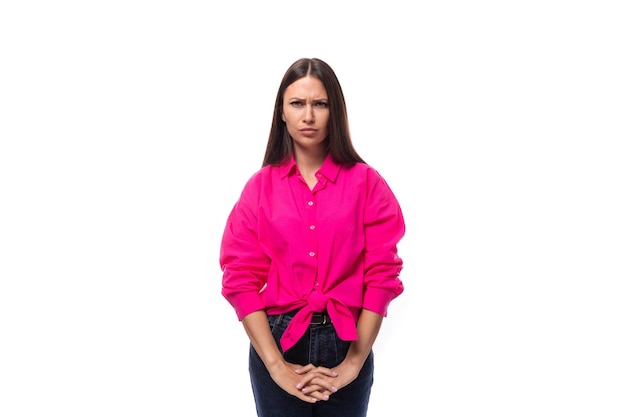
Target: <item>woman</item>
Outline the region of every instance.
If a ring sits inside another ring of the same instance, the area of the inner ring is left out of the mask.
[[[351,140],[344,96],[335,72],[323,60],[299,59],[285,72],[276,97],[273,120],[262,166],[248,181],[228,218],[222,241],[220,261],[223,272],[223,295],[234,308],[251,342],[249,368],[258,417],[317,416],[366,416],[373,379],[373,346],[390,302],[403,292],[403,285],[399,277],[402,261],[397,254],[397,245],[406,230],[400,206],[385,180],[357,154]]]

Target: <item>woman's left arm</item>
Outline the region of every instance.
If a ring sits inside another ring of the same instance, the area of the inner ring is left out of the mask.
[[[362,367],[370,353],[377,337],[383,321],[383,316],[369,310],[362,309],[357,324],[358,340],[352,341],[345,359],[337,368],[341,370],[335,369],[339,376],[338,379],[342,382],[342,386],[346,385],[357,377]],[[345,382],[346,377],[349,381]]]
[[[338,375],[332,378],[319,374],[312,365],[302,369],[303,375],[302,386],[328,394],[324,389],[328,387],[333,391],[345,386],[354,380],[359,374],[372,349],[391,301],[403,292],[403,284],[399,277],[403,263],[397,252],[397,245],[406,230],[400,205],[384,179],[374,170],[368,171],[367,201],[364,216],[365,245],[363,255],[364,275],[363,279],[364,287],[363,301],[357,323],[357,332],[358,340],[352,341],[345,359],[336,367],[332,369]]]
[[[338,375],[335,380],[340,386],[345,386],[356,378],[369,355],[377,337],[390,302],[403,292],[403,285],[399,277],[402,266],[402,260],[397,253],[397,245],[405,232],[404,220],[399,203],[384,179],[375,170],[369,170],[368,175],[368,199],[364,216],[365,243],[364,254],[364,294],[362,307],[357,323],[358,340],[352,342],[344,361],[334,369]]]
[[[304,393],[309,394],[315,391],[319,391],[323,395],[328,396],[345,386],[356,379],[371,351],[382,324],[383,316],[369,310],[363,309],[360,314],[357,325],[358,340],[352,341],[346,356],[344,360],[337,366],[331,369],[321,368],[317,368],[310,364],[295,372],[302,374],[303,378],[298,385]],[[333,376],[328,376],[330,371]]]

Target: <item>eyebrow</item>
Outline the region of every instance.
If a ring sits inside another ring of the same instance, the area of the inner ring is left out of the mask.
[[[287,98],[287,100],[295,100],[306,101],[306,99],[298,97],[289,97],[291,98]],[[311,101],[313,102],[328,101],[328,98],[321,98],[319,99],[315,99]]]

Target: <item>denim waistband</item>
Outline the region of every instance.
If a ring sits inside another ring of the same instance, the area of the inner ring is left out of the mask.
[[[314,312],[311,319],[310,325],[313,326],[322,325],[326,325],[331,324],[331,319],[326,310],[322,312]],[[281,322],[284,318],[290,319],[298,313],[299,309],[298,310],[294,310],[280,315],[276,315],[277,319],[282,316]]]

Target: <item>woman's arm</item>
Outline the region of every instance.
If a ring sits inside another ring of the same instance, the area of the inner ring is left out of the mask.
[[[357,325],[358,340],[352,342],[345,359],[343,362],[348,368],[353,368],[353,372],[356,371],[354,378],[357,376],[371,351],[382,324],[383,316],[369,310],[362,309]]]
[[[315,402],[319,400],[328,400],[328,395],[318,391],[306,393],[297,388],[297,386],[302,376],[295,372],[298,369],[304,369],[300,364],[292,364],[285,361],[275,341],[270,329],[265,311],[259,310],[245,316],[242,320],[243,325],[253,347],[260,357],[273,380],[286,392],[297,397],[302,400],[308,402]],[[324,371],[320,371],[318,375],[324,375]]]
[[[303,387],[303,392],[308,393],[318,391],[324,396],[330,395],[356,379],[360,372],[362,367],[371,351],[382,324],[383,316],[363,308],[359,317],[357,325],[358,340],[352,341],[345,359],[336,367],[329,370],[325,368],[313,368],[312,365],[302,368],[306,373],[299,381],[299,386]],[[326,371],[333,372],[330,374]]]

